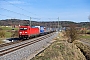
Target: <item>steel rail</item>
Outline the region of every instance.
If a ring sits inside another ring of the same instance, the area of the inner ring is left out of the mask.
[[[24,43],[10,48],[0,51],[0,56],[2,56],[11,52],[15,51],[19,49],[30,45],[36,43],[49,37],[53,35],[53,33],[46,35],[42,37],[40,37],[29,42]]]

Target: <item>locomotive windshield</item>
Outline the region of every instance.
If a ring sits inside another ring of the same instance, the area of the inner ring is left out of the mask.
[[[20,30],[27,30],[27,28],[20,28]]]

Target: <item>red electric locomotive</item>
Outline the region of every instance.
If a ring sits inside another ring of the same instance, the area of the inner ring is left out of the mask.
[[[20,26],[19,29],[19,38],[24,38],[22,39],[26,38],[27,39],[31,37],[31,36],[35,36],[40,34],[39,28],[34,27],[34,28],[29,27],[31,26]]]

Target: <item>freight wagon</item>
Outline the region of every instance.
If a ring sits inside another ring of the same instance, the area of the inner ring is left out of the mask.
[[[43,26],[32,26],[35,27],[39,28],[40,34],[41,35],[47,34],[52,32],[52,28],[47,28]]]
[[[43,26],[33,26],[31,27],[39,28],[40,35],[43,35],[45,32],[45,27]]]

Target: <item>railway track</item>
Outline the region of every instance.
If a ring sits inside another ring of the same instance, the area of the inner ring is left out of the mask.
[[[3,45],[1,45],[0,47],[5,47],[5,46],[9,46],[9,44],[12,45],[12,44],[15,44],[16,45],[8,48],[4,48],[0,50],[0,56],[6,55],[4,55],[9,53],[18,50],[19,49],[30,45],[39,42],[39,41],[43,40],[51,36],[55,33],[48,34],[44,36],[43,36],[33,39],[30,41],[27,40],[27,42],[26,41],[22,41],[21,44],[19,44],[20,43],[20,41],[17,42],[12,42],[12,43],[5,44],[5,45],[3,44]],[[17,44],[17,43],[19,43]],[[4,46],[3,46],[4,45]]]
[[[22,41],[15,41],[17,42],[12,42],[8,43],[0,44],[0,48],[6,46],[14,44],[21,42]]]
[[[0,45],[0,49],[2,47],[11,45],[22,42],[23,41],[27,41],[25,40],[17,40],[19,41],[12,42],[1,44]],[[34,38],[29,38],[32,39]],[[40,36],[39,35],[39,37],[40,37]]]
[[[19,41],[12,42],[1,44],[0,45],[0,49],[2,47],[11,45],[22,42],[23,41],[27,41],[25,40],[17,40]],[[33,39],[32,37],[31,39]]]

